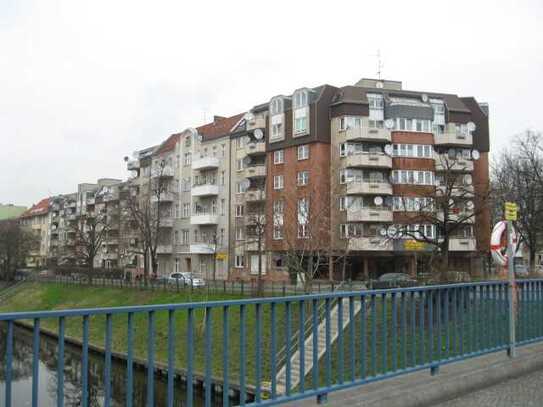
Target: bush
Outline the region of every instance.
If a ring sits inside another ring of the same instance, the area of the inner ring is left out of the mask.
[[[99,268],[89,269],[85,267],[74,266],[70,266],[62,267],[58,266],[52,269],[55,275],[63,276],[67,276],[75,278],[95,278],[118,279],[122,279],[124,276],[124,270],[120,268]]]

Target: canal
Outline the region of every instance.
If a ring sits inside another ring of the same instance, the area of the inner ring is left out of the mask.
[[[27,327],[15,326],[14,330],[12,376],[12,394],[13,406],[30,406],[32,399],[32,333]],[[40,344],[39,379],[39,407],[57,406],[57,355],[58,345],[57,340],[46,335],[41,335]],[[82,354],[81,349],[77,346],[65,343],[64,388],[64,405],[68,407],[81,406],[81,366]],[[89,351],[89,406],[104,406],[104,358],[100,353]],[[123,406],[126,402],[126,364],[119,360],[112,359],[112,395],[111,406]],[[146,396],[146,371],[134,366],[134,389],[133,400],[134,406],[145,406]],[[0,322],[0,357],[2,361],[0,372],[0,406],[4,406],[5,400],[5,371],[6,333],[7,329],[6,324]],[[167,385],[166,378],[156,376],[154,386],[155,406],[167,406]],[[185,406],[186,384],[177,377],[174,385],[175,389],[175,406]],[[202,385],[194,385],[194,406],[204,406],[204,391]],[[216,395],[212,392],[212,405],[217,406],[222,405],[222,393]],[[236,405],[238,400],[232,399],[230,405]]]

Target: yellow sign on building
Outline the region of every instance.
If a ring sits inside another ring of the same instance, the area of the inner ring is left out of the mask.
[[[404,250],[418,251],[425,250],[426,248],[426,243],[417,241],[415,240],[408,240],[404,242]]]
[[[510,202],[506,202],[505,204],[505,208],[504,212],[505,216],[505,220],[510,221],[516,221],[517,219],[517,215],[518,209],[516,203]]]
[[[222,261],[227,259],[227,254],[225,253],[221,253],[221,252],[216,254],[216,260]]]

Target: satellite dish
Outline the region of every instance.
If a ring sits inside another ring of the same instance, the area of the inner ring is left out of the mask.
[[[473,150],[471,155],[472,155],[473,160],[478,160],[480,158],[480,154],[478,150]]]
[[[427,102],[428,100],[428,96],[427,94],[423,94],[422,93],[421,98],[423,102]]]
[[[264,136],[262,129],[258,128],[259,129],[255,129],[253,133],[256,140],[262,140]]]
[[[385,120],[385,124],[386,128],[391,129],[394,127],[394,120],[389,118],[390,119]]]
[[[467,185],[471,185],[472,183],[472,176],[470,174],[466,174],[464,178],[465,184]]]
[[[381,206],[383,203],[383,198],[379,196],[376,196],[374,199],[374,204],[377,206]]]
[[[468,210],[472,210],[474,207],[474,203],[471,201],[467,201],[466,203],[466,207]]]
[[[474,122],[468,122],[467,125],[468,130],[471,132],[475,131],[476,127],[476,126]]]
[[[377,83],[376,81],[376,88],[384,88],[384,86],[383,82],[378,81]]]
[[[390,238],[395,238],[398,232],[397,228],[394,226],[390,226],[387,231],[388,237]]]
[[[384,237],[387,235],[387,230],[385,228],[381,228],[379,231],[380,235]]]
[[[387,155],[391,156],[393,152],[393,148],[391,144],[387,144],[384,146],[384,150]]]

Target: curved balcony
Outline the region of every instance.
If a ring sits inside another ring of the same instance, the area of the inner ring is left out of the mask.
[[[445,155],[438,155],[435,160],[435,165],[436,171],[446,171],[446,170],[462,172],[472,172],[474,169],[474,164],[472,160],[462,159],[450,159]]]
[[[393,221],[393,213],[391,209],[387,208],[379,208],[369,208],[357,209],[351,208],[347,209],[347,222],[383,222],[387,223]]]
[[[348,245],[348,249],[352,251],[393,251],[393,243],[391,239],[387,239],[380,237],[357,237],[355,238],[349,238]]]
[[[344,130],[346,141],[362,141],[383,142],[383,143],[391,141],[391,134],[390,130],[384,128],[380,129],[376,128],[371,128],[367,126],[360,127],[351,128]]]
[[[350,182],[346,184],[346,193],[351,195],[366,194],[388,195],[392,195],[392,184],[385,182],[371,182]]]
[[[266,154],[266,146],[264,142],[259,142],[257,143],[250,143],[246,146],[247,154],[248,155],[262,155]]]
[[[266,166],[264,165],[256,165],[254,166],[250,166],[245,169],[245,174],[246,178],[261,178],[266,176]]]
[[[434,134],[434,141],[436,145],[460,146],[464,146],[468,147],[473,145],[473,138],[471,134],[466,135],[458,133],[454,130],[444,132],[443,134]]]
[[[245,198],[246,202],[261,202],[265,200],[266,199],[266,195],[264,190],[247,190],[245,194]]]
[[[392,168],[392,158],[384,153],[363,153],[361,154],[355,154],[349,155],[343,158],[344,166],[347,167],[354,167],[377,168]]]
[[[218,185],[214,184],[203,184],[199,185],[196,185],[192,187],[191,192],[192,196],[197,197],[202,197],[218,195],[219,193],[219,189]]]
[[[207,214],[195,214],[197,215],[192,215],[190,219],[192,225],[212,225],[217,224],[219,223],[217,215]]]

